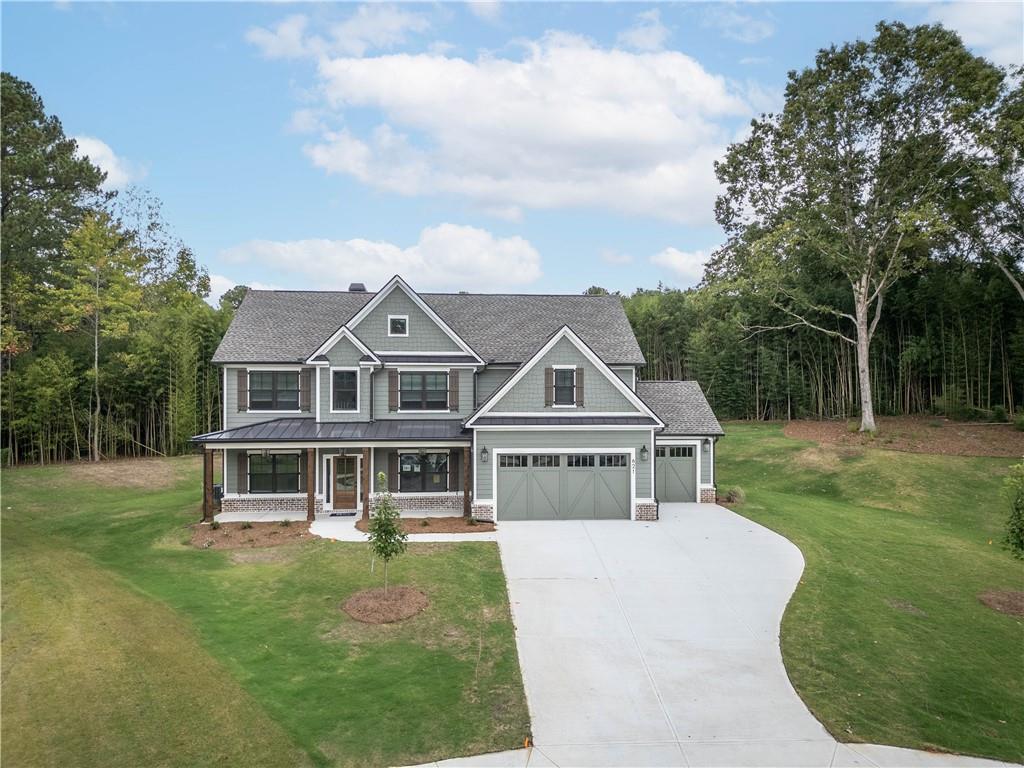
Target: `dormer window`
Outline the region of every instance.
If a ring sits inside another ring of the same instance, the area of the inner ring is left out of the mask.
[[[574,407],[576,404],[576,367],[556,367],[554,371],[554,405],[559,406]]]
[[[409,335],[408,330],[408,315],[388,315],[388,337],[406,337]]]

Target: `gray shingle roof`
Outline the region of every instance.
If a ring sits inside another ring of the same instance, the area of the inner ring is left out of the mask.
[[[282,418],[200,435],[193,438],[193,442],[208,443],[242,441],[294,442],[354,440],[358,441],[429,440],[467,442],[470,438],[468,432],[464,432],[460,421],[453,419],[383,419],[372,422],[317,422],[311,418]]]
[[[561,426],[565,425],[580,426],[621,425],[628,426],[632,425],[649,427],[657,425],[656,421],[645,415],[629,416],[589,416],[585,415],[550,417],[546,416],[532,417],[508,415],[494,416],[487,415],[479,418],[474,422],[474,426]]]
[[[424,294],[418,295],[487,362],[518,363],[527,359],[563,325],[568,325],[608,364],[641,365],[645,362],[618,296],[498,294]],[[373,297],[373,293],[312,291],[248,291],[212,360],[216,363],[298,362],[306,358]]]
[[[659,417],[665,424],[665,429],[659,434],[668,435],[720,435],[724,433],[701,389],[697,381],[637,381],[637,393]]]

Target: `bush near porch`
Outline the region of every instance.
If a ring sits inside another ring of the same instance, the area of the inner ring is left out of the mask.
[[[198,519],[201,466],[192,458],[124,464],[126,473],[151,472],[163,479],[149,487],[117,487],[118,480],[82,467],[25,468],[4,472],[2,542],[4,555],[2,760],[4,764],[100,766],[290,765],[335,766],[398,765],[521,746],[530,729],[498,548],[493,543],[415,544],[392,565],[392,584],[412,584],[428,594],[432,605],[426,612],[398,625],[370,626],[353,621],[339,607],[352,592],[381,585],[381,570],[371,575],[367,546],[314,539],[271,548],[224,551],[192,547],[188,525]]]
[[[785,666],[801,698],[837,739],[959,752],[1019,762],[1024,760],[1024,622],[1018,617],[995,612],[980,601],[978,595],[989,590],[1024,590],[1024,565],[1000,545],[1008,509],[1000,488],[1013,459],[919,454],[785,438],[780,425],[731,424],[717,449],[719,489],[742,487],[747,499],[733,510],[786,536],[800,548],[806,561],[805,572],[782,621],[782,649]],[[884,447],[885,431],[874,442]]]

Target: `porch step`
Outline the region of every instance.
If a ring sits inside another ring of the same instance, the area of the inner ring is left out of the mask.
[[[341,511],[339,512],[333,512],[329,513],[328,517],[353,517],[358,513],[355,511]]]

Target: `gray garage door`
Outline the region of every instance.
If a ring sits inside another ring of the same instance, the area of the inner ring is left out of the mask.
[[[656,499],[661,502],[689,502],[696,501],[696,462],[694,446],[660,446],[655,449]]]
[[[630,518],[630,470],[628,454],[584,454],[502,454],[498,456],[497,483],[498,519],[502,521],[515,520],[602,519]]]

